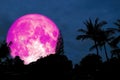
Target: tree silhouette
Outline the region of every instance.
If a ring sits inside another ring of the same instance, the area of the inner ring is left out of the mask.
[[[99,20],[100,19],[96,18],[94,24],[90,18],[88,21],[84,22],[84,24],[85,24],[87,29],[86,30],[82,29],[79,29],[78,31],[83,33],[81,36],[81,34],[77,36],[77,38],[75,39],[79,40],[90,39],[94,41],[95,46],[97,53],[97,55],[99,55],[98,46],[97,47],[98,41],[100,38],[99,36],[101,32],[101,28],[106,24],[108,23],[105,21],[98,22]]]
[[[56,54],[60,54],[63,55],[64,53],[64,43],[61,32],[60,33],[58,37],[56,49]]]
[[[118,57],[120,60],[120,48],[118,44],[120,41],[120,35],[117,36],[112,40],[110,44],[113,48],[113,50],[111,50],[112,56],[113,58],[114,55]],[[119,28],[111,28],[117,32],[117,35],[120,31],[120,19],[118,19],[114,24]]]
[[[118,29],[117,29],[120,33],[120,19],[119,19],[114,23],[117,27],[118,25]]]
[[[114,37],[113,34],[115,33],[114,30],[110,29],[105,28],[107,29],[100,29],[99,34],[98,32],[98,37],[97,44],[96,45],[100,47],[99,48],[103,49],[101,48],[103,47],[104,48],[106,59],[109,60],[107,51],[106,46],[106,44],[110,45],[111,39],[112,41]],[[95,46],[94,44],[90,49],[91,50],[95,48]]]
[[[60,34],[58,38],[58,40],[56,48],[56,54],[52,54],[47,56],[43,58],[38,59],[36,62],[33,62],[27,65],[25,65],[23,64],[23,60],[21,60],[19,56],[17,56],[11,60],[7,61],[4,59],[7,59],[10,52],[10,48],[9,47],[12,43],[13,42],[7,43],[4,41],[0,43],[0,58],[5,60],[5,61],[0,63],[0,71],[1,79],[10,80],[20,80],[24,79],[26,80],[33,79],[40,80],[38,79],[43,79],[48,80],[46,79],[55,80],[98,80],[111,79],[116,80],[120,79],[119,75],[120,73],[120,51],[119,44],[118,44],[120,41],[120,35],[116,36],[116,37],[112,35],[116,32],[119,33],[120,31],[120,20],[119,20],[114,24],[118,26],[118,28],[104,28],[103,25],[107,24],[106,21],[97,22],[100,20],[97,17],[93,23],[91,19],[83,23],[86,25],[86,30],[82,29],[80,29],[77,31],[84,33],[79,35],[75,38],[78,40],[90,39],[93,40],[94,44],[90,49],[91,50],[96,49],[97,54],[89,54],[82,58],[80,62],[73,67],[72,61],[68,59],[66,55],[64,55],[64,46],[63,39],[61,33]],[[106,57],[107,59],[107,52],[106,48],[108,43],[109,44],[113,47],[113,50],[111,52],[113,57],[108,60],[110,61],[107,61],[103,62],[101,57],[99,54],[99,49],[104,49]]]
[[[119,49],[115,49],[110,52],[112,53],[111,58],[113,58],[114,56],[117,57],[119,60],[120,58],[120,49],[118,48]]]
[[[52,54],[44,58],[42,58],[38,60],[36,61],[38,62],[34,62],[29,65],[27,66],[29,66],[31,71],[30,74],[32,77],[33,78],[38,79],[40,77],[43,79],[47,79],[49,76],[49,79],[54,80],[70,80],[72,68],[72,62],[69,60],[68,59],[65,55]]]
[[[0,43],[0,57],[1,59],[6,58],[7,60],[10,53],[10,50],[9,45],[10,47],[11,43],[8,44],[4,41]]]
[[[83,58],[80,62],[78,66],[77,64],[74,69],[74,74],[76,75],[72,75],[75,77],[73,77],[74,79],[72,80],[94,80],[96,76],[99,72],[102,65],[102,62],[101,57],[95,54],[89,54]]]
[[[115,39],[114,37],[114,39],[111,43],[111,46],[114,48],[118,48],[117,44],[120,42],[120,35],[118,35],[118,37],[117,35]],[[120,31],[120,20],[118,19],[114,24],[119,28],[110,28],[112,29],[119,33]]]

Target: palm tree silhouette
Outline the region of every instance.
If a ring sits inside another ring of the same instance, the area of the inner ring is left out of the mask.
[[[113,34],[114,32],[114,30],[107,28],[109,29],[100,29],[99,34],[98,32],[98,36],[97,40],[98,38],[97,43],[96,45],[99,46],[100,49],[102,49],[102,46],[104,48],[106,59],[109,60],[107,51],[106,44],[110,45],[111,40],[115,39],[114,38]],[[95,48],[95,45],[94,45],[89,49],[91,50]]]
[[[118,48],[117,44],[120,42],[120,36],[119,34],[116,38],[115,37],[113,41],[111,41],[111,46],[114,48]],[[118,19],[114,24],[119,28],[110,28],[117,32],[119,33],[120,31],[120,19]]]
[[[79,40],[90,39],[94,41],[95,46],[97,53],[98,56],[99,54],[98,45],[97,45],[99,41],[98,41],[100,37],[98,36],[101,35],[101,28],[106,24],[108,23],[105,21],[98,22],[99,20],[100,19],[96,18],[94,24],[90,18],[88,21],[84,22],[84,24],[85,24],[87,29],[86,30],[82,29],[79,29],[78,31],[83,33],[81,36],[81,34],[77,36],[77,38],[75,39]]]
[[[115,49],[111,50],[112,56],[110,57],[116,56],[117,54],[117,56],[120,60],[120,49],[118,45],[118,44],[120,41],[120,35],[119,35],[113,39],[110,44],[110,45]],[[113,28],[115,31],[119,33],[120,31],[120,19],[118,19],[114,24],[119,28]]]

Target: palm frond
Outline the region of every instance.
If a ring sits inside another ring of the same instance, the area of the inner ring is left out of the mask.
[[[90,19],[83,23],[86,25],[88,31],[90,31],[94,29],[93,24],[91,19],[89,18]]]
[[[87,31],[83,29],[78,29],[78,32],[87,33]]]
[[[96,47],[96,45],[94,45],[90,47],[89,50],[90,51],[94,50]]]
[[[114,23],[116,26],[120,26],[120,19],[119,19]]]
[[[100,18],[96,18],[95,21],[94,25],[95,24],[94,26],[97,26],[99,19]]]
[[[112,36],[108,38],[107,37],[106,42],[109,42],[115,39],[115,38],[116,37]]]
[[[115,32],[115,30],[109,29],[108,28],[105,32],[109,33],[110,35],[110,33],[114,34]]]
[[[120,36],[119,36],[116,38],[112,41],[111,41],[110,45],[113,46],[117,46],[117,45],[120,41]]]
[[[112,44],[109,42],[108,41],[109,46],[113,48],[119,48],[117,45],[113,44]]]
[[[117,31],[119,29],[113,28],[107,28],[107,30]]]
[[[115,48],[117,49],[111,50],[112,55],[119,55],[120,53],[120,48]]]
[[[89,37],[89,35],[79,35],[75,38],[78,40],[82,40],[90,38]]]
[[[99,28],[97,29],[102,29],[100,28],[107,24],[107,22],[106,21],[102,21],[100,22],[95,26]]]

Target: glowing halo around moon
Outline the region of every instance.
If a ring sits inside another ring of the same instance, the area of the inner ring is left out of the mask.
[[[45,57],[51,54],[55,54],[55,52],[57,44],[58,38],[60,33],[59,30],[56,25],[52,20],[45,16],[40,14],[29,14],[25,15],[17,19],[12,25],[9,29],[8,32],[6,42],[8,43],[12,42],[11,46],[10,44],[11,55],[14,59],[17,55],[18,56],[24,61],[24,64],[29,64],[29,63],[37,61],[39,58],[44,57]]]

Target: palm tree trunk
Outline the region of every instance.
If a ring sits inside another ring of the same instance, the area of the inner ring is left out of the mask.
[[[107,53],[106,46],[104,43],[104,47],[105,55],[108,62],[109,60]]]
[[[99,55],[98,46],[97,47],[97,42],[94,40],[95,45],[96,49],[97,55]]]

